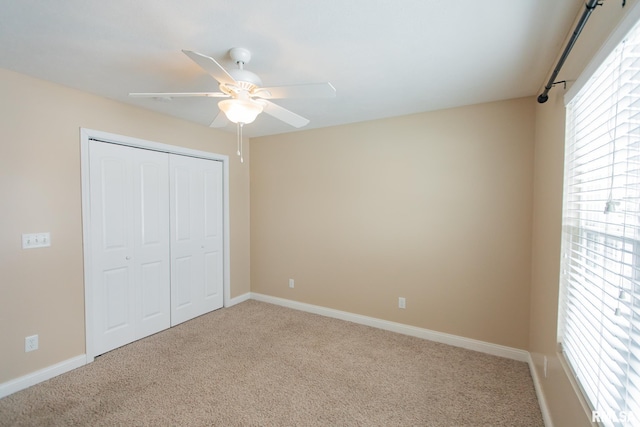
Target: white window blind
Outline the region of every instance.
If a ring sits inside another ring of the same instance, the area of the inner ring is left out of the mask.
[[[640,419],[640,30],[637,25],[608,57],[567,106],[564,200],[563,212],[559,340],[565,357],[595,414],[594,419],[604,425],[639,425]]]

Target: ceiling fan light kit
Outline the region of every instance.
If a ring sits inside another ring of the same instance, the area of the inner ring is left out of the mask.
[[[220,101],[218,105],[220,111],[211,124],[210,127],[225,127],[228,121],[237,124],[238,152],[242,160],[242,127],[253,122],[260,113],[264,112],[294,127],[299,128],[308,124],[309,120],[270,101],[277,98],[324,98],[335,97],[335,88],[328,82],[303,85],[281,86],[271,88],[262,86],[262,80],[254,73],[243,68],[251,60],[251,53],[248,49],[236,47],[229,50],[229,55],[239,68],[228,71],[213,58],[193,51],[183,50],[183,52],[219,82],[220,92],[155,93],[129,93],[133,97],[150,97],[154,98],[193,97],[197,96],[231,98]]]
[[[219,102],[218,105],[219,109],[224,113],[229,121],[238,124],[248,124],[253,122],[259,114],[263,111],[263,107],[256,102],[248,99],[228,99]]]

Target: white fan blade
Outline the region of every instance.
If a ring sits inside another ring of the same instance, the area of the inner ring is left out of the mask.
[[[330,98],[336,96],[336,89],[328,82],[323,83],[306,84],[282,86],[264,87],[258,89],[253,95],[265,99],[292,98]]]
[[[177,92],[173,93],[129,93],[129,96],[134,97],[154,97],[163,98],[186,97],[230,97],[226,94],[221,92]]]
[[[210,57],[199,53],[187,50],[182,51],[202,68],[216,79],[219,83],[223,83],[233,85],[237,84],[236,80],[216,61]]]
[[[263,105],[263,111],[268,114],[296,128],[302,127],[308,124],[309,120],[278,105],[266,100],[262,99],[263,100],[256,101]]]
[[[218,128],[225,127],[229,121],[224,113],[225,112],[220,111],[219,112],[212,122],[211,121],[210,127],[214,128]]]

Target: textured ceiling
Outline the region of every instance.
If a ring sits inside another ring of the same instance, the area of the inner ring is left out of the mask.
[[[251,49],[253,56],[246,68],[259,75],[266,86],[330,81],[338,92],[334,99],[278,100],[274,102],[312,120],[306,128],[317,128],[518,97],[534,95],[545,82],[583,5],[583,0],[323,0],[134,0],[0,0],[0,67],[206,125],[218,114],[217,98],[184,98],[163,102],[153,99],[131,99],[128,92],[161,92],[218,91],[217,82],[180,51],[185,48],[213,57],[227,68],[235,67],[227,53],[232,46]],[[263,113],[254,123],[245,127],[246,136],[260,136],[296,130]],[[231,124],[225,129],[235,131]]]

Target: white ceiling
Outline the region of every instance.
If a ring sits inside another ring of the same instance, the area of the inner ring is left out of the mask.
[[[193,50],[215,58],[228,69],[235,66],[226,53],[235,46],[251,49],[253,56],[246,68],[259,75],[267,86],[330,81],[338,92],[335,99],[274,100],[280,105],[312,120],[306,129],[324,127],[504,99],[535,95],[545,82],[578,15],[582,13],[584,0],[180,0],[0,0],[0,67],[209,126],[218,111],[216,98],[179,98],[166,103],[153,99],[129,99],[128,92],[161,92],[218,91],[217,82],[180,51]],[[245,136],[260,136],[296,130],[263,113],[253,124],[245,126]],[[236,132],[230,124],[226,130]]]

